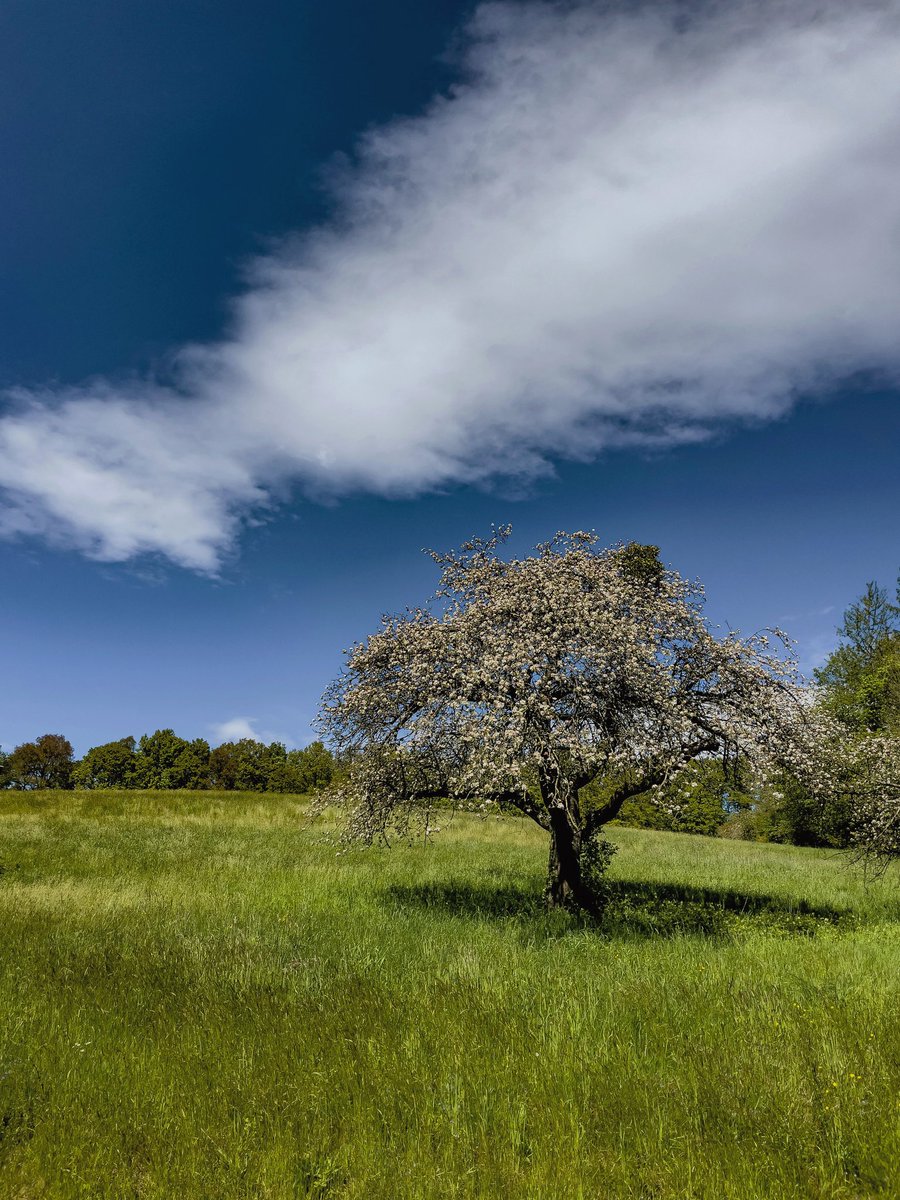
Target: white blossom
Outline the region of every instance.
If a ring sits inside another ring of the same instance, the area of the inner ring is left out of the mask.
[[[432,604],[382,619],[381,630],[350,650],[345,671],[326,693],[320,721],[324,732],[353,762],[345,792],[348,836],[369,841],[395,832],[408,833],[436,801],[522,811],[551,833],[551,897],[593,907],[580,873],[582,850],[630,796],[647,791],[659,797],[670,778],[694,758],[716,754],[727,764],[745,760],[761,776],[785,766],[822,797],[853,786],[859,794],[859,846],[885,845],[898,835],[895,758],[872,740],[843,754],[846,740],[809,705],[786,636],[778,629],[745,638],[734,632],[716,638],[702,614],[703,589],[661,566],[655,548],[621,544],[599,550],[593,533],[558,534],[529,557],[505,562],[498,550],[510,531],[504,526],[489,539],[470,540],[456,553],[431,555],[441,568],[440,584]],[[594,780],[603,781],[603,802],[586,806],[579,791]]]

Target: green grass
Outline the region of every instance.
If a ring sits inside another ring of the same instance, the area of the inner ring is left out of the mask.
[[[540,908],[546,848],[539,830],[519,820],[455,819],[432,845],[337,854],[322,824],[306,825],[302,801],[287,796],[0,794],[0,1197],[6,1198],[358,1198],[362,1200],[469,1197],[561,1200],[900,1197],[900,889],[894,877],[867,885],[837,854],[618,829],[612,905],[601,930]]]

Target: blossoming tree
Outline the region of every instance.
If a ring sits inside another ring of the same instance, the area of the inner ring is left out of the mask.
[[[703,589],[661,565],[656,547],[632,544],[600,549],[590,533],[559,534],[529,557],[505,561],[498,550],[510,531],[506,526],[489,539],[474,539],[452,554],[432,554],[442,573],[433,604],[384,619],[380,630],[350,651],[345,671],[326,693],[321,716],[322,729],[353,763],[345,790],[349,836],[369,841],[429,823],[435,802],[520,811],[550,834],[548,903],[598,913],[603,904],[597,882],[605,857],[600,831],[633,795],[658,791],[690,760],[717,754],[727,763],[741,757],[762,768],[776,761],[813,776],[818,738],[789,656],[771,651],[768,635],[716,637],[702,615]],[[582,791],[592,782],[593,802]]]

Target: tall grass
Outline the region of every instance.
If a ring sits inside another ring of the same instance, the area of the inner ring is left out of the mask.
[[[196,794],[0,794],[0,1197],[112,1198],[529,1198],[549,1200],[900,1197],[900,890],[892,878],[867,885],[837,854],[619,829],[611,909],[601,929],[543,910],[540,901],[546,850],[539,830],[519,820],[455,819],[431,845],[338,854],[323,824],[307,824],[300,798]]]

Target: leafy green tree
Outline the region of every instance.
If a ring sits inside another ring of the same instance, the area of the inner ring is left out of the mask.
[[[845,848],[850,844],[857,815],[849,796],[825,791],[816,795],[791,772],[781,771],[773,776],[760,791],[753,807],[754,831],[759,840],[806,846],[837,847]]]
[[[689,764],[676,781],[672,801],[674,809],[674,827],[677,831],[709,835],[717,835],[723,822],[730,814],[746,810],[753,804],[752,787],[740,762],[724,764],[720,758],[704,758]]]
[[[73,769],[73,782],[76,787],[89,789],[100,788],[117,788],[126,789],[135,787],[138,764],[135,737],[128,736],[124,738],[89,749],[82,760]]]
[[[9,771],[9,763],[10,755],[0,747],[0,789],[6,788],[9,784],[10,780]]]
[[[753,808],[753,798],[749,791],[749,783],[743,779],[739,764],[729,763],[726,771],[721,759],[708,757],[691,762],[656,794],[644,793],[625,802],[619,814],[618,823],[635,827],[716,836],[727,819],[735,814]],[[590,797],[591,787],[584,793]]]
[[[335,762],[332,754],[321,741],[315,741],[305,748],[290,751],[287,756],[287,764],[291,785],[290,790],[299,793],[303,793],[324,788],[331,782],[335,774]]]
[[[298,793],[304,791],[300,778],[295,750],[288,751],[285,745],[280,743],[273,743],[270,748],[271,754],[267,784],[267,791],[281,793]]]
[[[267,745],[252,739],[242,739],[237,742],[224,743],[211,751],[209,767],[211,786],[225,790],[237,790],[300,793],[320,788],[329,784],[334,772],[334,758],[322,742],[315,742],[306,748],[288,751],[283,743],[275,742]]]
[[[210,747],[204,739],[186,740],[178,736],[171,729],[157,730],[153,735],[143,735],[139,741],[135,776],[138,787],[157,789],[202,789],[209,785]]]
[[[270,744],[244,739],[241,744],[243,752],[240,759],[236,783],[237,790],[263,792],[277,790],[273,785],[273,781],[286,758],[286,748],[282,743],[274,742]]]
[[[217,789],[265,792],[280,789],[272,787],[272,781],[286,758],[286,748],[280,743],[265,744],[254,739],[245,738],[235,742],[224,743],[211,751],[209,763],[210,785]]]
[[[209,776],[210,786],[216,790],[234,790],[237,786],[236,781],[240,762],[239,743],[231,742],[226,742],[212,749],[210,754],[209,765]]]
[[[16,746],[9,758],[7,768],[13,786],[24,789],[39,789],[48,788],[67,789],[72,786],[71,779],[73,767],[73,746],[62,734],[45,734],[33,741]]]
[[[823,708],[849,729],[860,734],[900,732],[900,588],[897,597],[898,603],[891,603],[887,591],[871,580],[861,597],[847,609],[838,632],[842,640],[823,667],[814,673]]]
[[[870,580],[862,596],[847,609],[838,632],[842,640],[822,669],[816,672],[820,713],[833,724],[835,736],[829,740],[830,772],[836,783],[825,799],[812,806],[812,827],[817,844],[848,845],[880,867],[900,855],[900,579],[893,604],[885,588]]]

